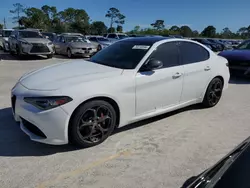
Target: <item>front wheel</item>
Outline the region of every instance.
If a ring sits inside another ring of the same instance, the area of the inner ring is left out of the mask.
[[[50,55],[47,55],[48,60],[49,59],[53,58],[53,54],[48,54]]]
[[[99,100],[95,100],[86,103],[79,107],[73,116],[70,122],[69,129],[69,140],[73,143],[82,147],[91,147],[99,144],[106,140],[113,131],[115,127],[116,123],[116,113],[112,105],[105,101]]]
[[[73,55],[72,54],[71,50],[69,49],[68,48],[67,53],[68,58],[72,58]]]
[[[214,78],[210,83],[207,89],[202,103],[204,107],[212,107],[216,105],[220,100],[221,96],[222,96],[223,84],[222,80],[219,78]]]

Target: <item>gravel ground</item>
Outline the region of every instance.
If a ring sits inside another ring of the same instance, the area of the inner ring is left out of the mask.
[[[230,81],[229,89],[225,92],[221,101],[216,107],[209,109],[200,109],[194,106],[181,110],[127,126],[119,129],[104,143],[96,147],[85,149],[78,149],[72,146],[50,146],[33,142],[20,130],[19,125],[13,121],[10,106],[10,90],[21,75],[26,72],[31,70],[67,60],[59,57],[48,60],[41,58],[34,57],[24,60],[17,60],[7,55],[0,54],[0,77],[0,182],[1,188],[31,188],[35,187],[40,188],[50,187],[57,188],[69,187],[74,188],[82,187],[95,188],[162,188],[181,187],[185,180],[194,175],[198,174],[221,158],[242,141],[250,135],[250,118],[249,114],[250,108],[249,98],[250,88],[250,80],[234,79]]]

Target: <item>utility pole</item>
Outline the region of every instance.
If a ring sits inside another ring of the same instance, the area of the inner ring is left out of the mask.
[[[5,16],[4,18],[4,29],[7,29]]]

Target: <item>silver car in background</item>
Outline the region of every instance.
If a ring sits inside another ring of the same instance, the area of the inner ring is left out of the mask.
[[[97,52],[97,47],[88,40],[83,36],[79,35],[66,34],[62,35],[59,35],[54,42],[55,49],[55,53],[57,54],[66,55],[70,58],[74,56],[90,57],[91,56]]]
[[[17,54],[18,56],[29,55],[45,55],[49,58],[52,58],[54,53],[54,47],[53,43],[49,40],[43,37],[41,33],[37,31],[33,30],[14,30],[9,37],[9,41],[10,53],[13,54]]]
[[[0,32],[0,48],[2,48],[4,52],[9,51],[9,43],[8,41],[9,37],[11,34],[13,30],[14,29],[1,29]]]
[[[86,37],[90,42],[96,46],[97,46],[97,50],[99,51],[107,47],[113,43],[107,39],[102,36],[86,36]]]

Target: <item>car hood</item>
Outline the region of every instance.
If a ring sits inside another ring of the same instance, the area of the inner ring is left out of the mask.
[[[228,51],[224,51],[218,54],[219,55],[226,58],[230,60],[250,60],[250,50],[226,50]]]
[[[31,72],[24,75],[19,81],[23,86],[29,89],[34,90],[45,90],[43,91],[56,90],[65,87],[71,86],[75,84],[106,78],[111,77],[118,76],[122,74],[122,69],[114,68],[102,65],[88,61],[82,60],[74,60],[76,61],[71,61],[64,63],[57,64],[37,70]]]
[[[51,42],[51,41],[45,38],[22,38],[19,40],[29,43],[46,43]]]
[[[69,45],[74,48],[94,48],[94,45],[90,43],[84,42],[70,42]]]

